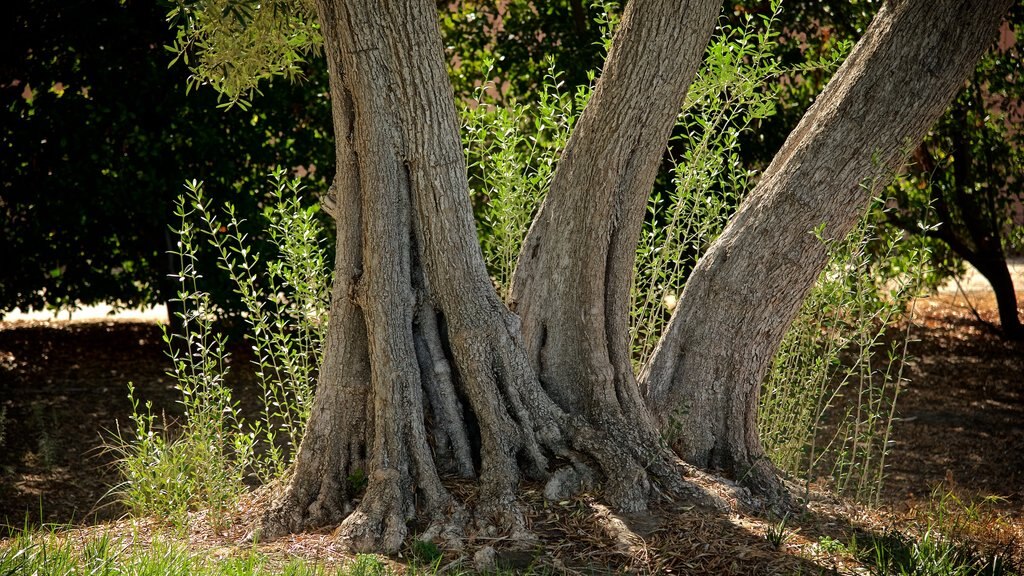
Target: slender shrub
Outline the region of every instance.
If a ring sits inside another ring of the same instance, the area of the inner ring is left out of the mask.
[[[271,174],[271,195],[264,216],[274,256],[264,262],[250,244],[232,205],[225,206],[223,220],[213,211],[200,182],[190,181],[177,206],[179,243],[173,254],[179,262],[179,330],[164,329],[172,375],[183,411],[183,422],[169,426],[166,417],[156,418],[150,401],[142,407],[133,386],[128,387],[133,409],[131,432],[118,430],[112,444],[120,456],[119,463],[124,482],[116,490],[129,509],[137,515],[152,514],[184,523],[189,510],[204,509],[212,513],[215,523],[226,519],[226,512],[244,490],[244,479],[251,476],[264,483],[283,474],[292,460],[310,411],[326,328],[330,277],[324,245],[326,235],[315,215],[316,207],[304,207],[299,200],[300,186],[279,171]],[[257,415],[244,418],[226,380],[230,367],[227,336],[216,328],[219,312],[203,287],[196,247],[204,238],[217,250],[220,268],[228,275],[247,311],[244,315],[262,401]]]
[[[133,434],[126,438],[118,428],[113,446],[120,454],[119,464],[124,483],[115,489],[129,509],[137,515],[153,514],[167,518],[180,525],[186,521],[188,510],[200,508],[210,511],[216,523],[224,517],[224,512],[243,490],[243,478],[252,454],[253,438],[245,433],[237,406],[225,381],[229,368],[225,337],[214,330],[216,312],[209,294],[201,289],[196,251],[198,230],[193,222],[197,210],[180,197],[175,211],[180,223],[177,248],[172,253],[178,262],[178,296],[182,311],[178,312],[180,328],[176,333],[163,326],[163,336],[173,368],[167,373],[173,378],[183,412],[183,424],[172,429],[164,418],[157,422],[149,401],[142,412],[134,388],[129,384],[129,398],[133,406]]]
[[[202,223],[204,235],[217,251],[220,268],[226,272],[247,312],[243,317],[248,329],[246,336],[252,348],[263,408],[258,417],[248,422],[250,433],[263,450],[253,463],[260,480],[265,482],[283,473],[297,449],[311,408],[327,325],[331,271],[326,261],[325,232],[316,216],[319,206],[303,206],[300,200],[301,187],[298,180],[287,180],[282,169],[270,174],[271,203],[264,213],[266,230],[276,257],[262,263],[259,254],[248,241],[232,204],[225,205],[223,220],[211,209],[199,183],[188,183],[188,199]]]
[[[759,415],[763,444],[775,463],[798,478],[809,480],[819,475],[829,477],[838,492],[876,503],[882,488],[896,402],[905,380],[903,373],[915,299],[921,295],[929,254],[918,246],[905,246],[902,233],[882,234],[868,219],[880,209],[878,201],[847,238],[830,241],[821,238],[822,230],[815,231],[829,249],[830,259],[782,344],[763,387]]]
[[[476,206],[479,235],[488,268],[496,288],[505,300],[509,297],[511,279],[521,246],[534,215],[549,187],[556,162],[565,146],[572,128],[589,95],[589,89],[583,88],[575,94],[567,94],[550,60],[549,73],[535,105],[527,106],[512,100],[507,105],[497,105],[489,95],[492,85],[485,85],[478,89],[474,100],[462,105],[464,149],[469,169],[469,181]]]

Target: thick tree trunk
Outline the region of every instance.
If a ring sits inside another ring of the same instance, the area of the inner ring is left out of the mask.
[[[722,4],[717,0],[632,0],[627,7],[602,74],[556,168],[549,193],[525,241],[513,280],[511,305],[521,318],[528,357],[544,388],[566,412],[584,415],[601,429],[612,430],[642,450],[622,462],[623,471],[638,470],[622,488],[635,492],[612,498],[622,506],[642,506],[649,481],[664,482],[675,473],[672,459],[640,397],[631,362],[629,344],[629,309],[636,248],[651,189],[686,92],[698,68]]]
[[[992,37],[1010,0],[899,0],[885,3],[860,42],[792,134],[730,224],[693,271],[665,335],[640,378],[650,407],[679,434],[675,443],[684,459],[696,464],[724,469],[760,492],[781,494],[778,479],[763,451],[756,429],[759,387],[781,340],[827,259],[826,248],[812,232],[822,225],[827,238],[841,237],[849,231],[880,184],[884,184],[928,128],[945,109]]]
[[[654,493],[680,493],[686,488],[672,455],[657,443],[625,431],[636,417],[645,419],[650,436],[656,434],[634,385],[632,404],[607,400],[616,409],[613,427],[600,411],[560,407],[542,387],[528,359],[517,316],[508,311],[493,289],[477,242],[453,96],[446,73],[435,8],[429,0],[396,0],[383,5],[369,0],[319,0],[318,11],[330,67],[339,170],[325,206],[338,223],[338,243],[329,337],[313,410],[291,479],[264,519],[262,537],[341,522],[339,537],[353,549],[396,552],[413,525],[423,531],[420,537],[457,540],[471,512],[478,530],[502,530],[514,537],[525,536],[525,522],[514,503],[514,491],[523,476],[547,481],[546,496],[560,498],[594,480],[603,480],[606,498],[619,509],[642,509]],[[441,483],[441,474],[478,478],[479,496],[473,511],[454,500]]]

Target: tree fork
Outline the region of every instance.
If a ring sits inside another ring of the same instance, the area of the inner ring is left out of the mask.
[[[947,106],[993,36],[1010,0],[905,0],[885,3],[859,43],[796,128],[743,205],[691,274],[666,332],[640,378],[649,404],[663,422],[675,421],[680,433],[676,445],[684,459],[696,465],[724,469],[757,491],[777,496],[786,493],[759,440],[757,421],[760,385],[782,338],[827,260],[826,247],[811,232],[823,224],[828,238],[843,237],[851,228],[874,194],[872,184],[888,179]]]
[[[348,511],[337,536],[355,549],[396,552],[406,534],[411,519],[425,520],[427,537],[456,536],[467,515],[441,485],[438,466],[462,476],[476,473],[481,496],[474,512],[478,530],[509,530],[514,537],[526,537],[525,522],[515,505],[515,491],[523,475],[548,482],[546,492],[562,494],[583,488],[600,471],[611,504],[630,510],[641,509],[658,494],[681,495],[686,487],[676,460],[661,441],[631,379],[626,387],[610,388],[616,374],[628,373],[628,366],[606,371],[606,386],[579,389],[595,399],[588,411],[567,412],[542,387],[527,356],[518,317],[509,312],[493,290],[476,236],[453,96],[445,69],[434,5],[423,0],[387,3],[322,1],[318,5],[330,66],[340,170],[325,207],[335,215],[339,232],[331,331],[315,407],[288,489],[267,516],[266,535],[330,523]],[[467,423],[479,425],[479,453],[469,455]],[[363,471],[368,484],[361,497],[345,481]],[[318,513],[317,501],[330,499],[330,514]],[[353,429],[353,421],[372,426],[372,435]],[[345,452],[354,438],[360,440],[356,452]],[[361,419],[339,421],[350,413],[365,414]],[[340,394],[340,390],[363,392],[357,397]],[[317,474],[326,474],[331,483],[319,482]]]

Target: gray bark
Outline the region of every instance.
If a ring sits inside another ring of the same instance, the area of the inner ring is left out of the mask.
[[[811,233],[821,224],[828,238],[842,237],[850,230],[880,184],[884,184],[949,103],[994,35],[1001,16],[1011,3],[1007,0],[908,0],[885,3],[860,42],[791,135],[730,224],[694,269],[664,336],[640,379],[650,407],[679,434],[675,444],[683,458],[694,464],[724,469],[760,491],[779,494],[781,486],[760,445],[756,419],[760,384],[784,334],[826,261],[826,247]]]
[[[686,92],[699,66],[722,3],[716,0],[633,0],[627,6],[602,73],[553,175],[551,188],[524,243],[512,284],[512,307],[521,317],[528,358],[545,389],[566,412],[583,415],[599,429],[615,431],[624,447],[613,478],[621,479],[605,487],[612,501],[627,507],[640,507],[654,484],[670,484],[679,473],[639,395],[630,357],[628,322],[636,247],[646,210],[647,200]]]
[[[722,4],[717,0],[637,0],[629,2],[600,78],[556,168],[549,193],[527,237],[513,278],[512,307],[523,320],[523,333],[531,361],[544,386],[565,410],[603,414],[617,395],[635,387],[628,345],[629,299],[637,245],[649,195],[688,88],[698,68]]]
[[[425,537],[457,540],[471,517],[477,530],[524,537],[526,524],[515,504],[515,490],[523,476],[545,481],[548,497],[560,497],[597,479],[606,500],[618,509],[639,510],[661,494],[687,495],[679,464],[659,436],[630,369],[627,332],[628,302],[635,247],[648,194],[673,121],[717,14],[717,2],[631,1],[599,85],[556,174],[552,192],[529,236],[513,291],[522,320],[504,307],[490,283],[476,236],[453,96],[446,74],[434,4],[428,0],[318,0],[330,71],[339,170],[325,206],[338,223],[338,246],[329,336],[313,411],[290,481],[263,520],[263,537],[341,522],[336,535],[354,550],[397,551],[413,526]],[[805,216],[788,229],[783,219],[819,206],[835,234],[844,226],[827,219],[864,203],[858,198],[834,197],[819,190],[837,173],[854,184],[866,175],[859,150],[893,150],[917,129],[896,128],[889,139],[866,133],[845,156],[832,150],[853,137],[868,105],[889,109],[884,97],[856,92],[861,82],[844,80],[830,104],[819,105],[765,179],[766,185],[727,242],[706,260],[714,266],[693,284],[698,329],[670,333],[665,344],[676,348],[667,372],[652,371],[648,390],[674,401],[691,393],[706,395],[702,416],[724,440],[738,429],[745,441],[753,423],[722,422],[756,399],[756,381],[720,377],[723,362],[738,359],[735,375],[745,376],[773,346],[738,339],[722,354],[723,335],[782,336],[774,305],[798,306],[817,261],[803,256],[820,248],[804,241],[819,216]],[[897,67],[873,60],[896,33],[884,31],[855,54],[840,77],[874,77],[872,90],[902,89],[883,75],[923,65],[941,78],[962,53],[914,64],[905,52]],[[479,489],[472,511],[452,497],[441,482],[442,474],[476,478]],[[756,292],[742,274],[762,274],[771,289],[790,290],[771,306],[744,300]],[[756,259],[762,254],[736,239],[761,240],[778,232],[780,251],[768,265]],[[922,123],[917,102],[903,94],[894,103]],[[713,315],[706,303],[719,297],[731,299],[722,316]],[[918,34],[897,16],[885,28]],[[941,105],[941,97],[927,97],[925,117]],[[730,332],[727,325],[703,326],[724,319],[749,332]],[[967,46],[973,39],[957,30],[946,34]],[[929,75],[922,82],[926,91],[941,83]],[[797,288],[790,284],[770,266],[783,267]],[[840,166],[829,175],[819,170],[832,162]],[[864,67],[883,65],[882,78]],[[736,401],[722,397],[722,390],[738,393]]]
[[[528,359],[517,317],[506,308],[492,287],[476,236],[452,90],[447,77],[434,5],[428,0],[398,0],[383,5],[370,1],[321,0],[317,6],[330,66],[339,169],[325,206],[338,223],[338,247],[329,338],[314,408],[290,482],[264,519],[262,537],[340,522],[339,538],[353,549],[397,552],[414,521],[427,537],[456,538],[471,512],[478,530],[506,530],[513,538],[525,536],[525,521],[515,505],[515,491],[522,476],[549,482],[546,492],[557,496],[600,476],[609,501],[621,509],[638,510],[656,493],[680,493],[686,488],[666,448],[642,443],[637,435],[615,440],[611,435],[629,427],[632,407],[650,422],[633,383],[633,405],[617,406],[614,428],[598,414],[564,410],[544,391]],[[478,480],[479,496],[472,512],[453,500],[441,482],[441,471]],[[647,480],[648,455],[659,454],[657,487]],[[364,494],[349,479],[367,478]],[[470,440],[470,424],[480,437],[477,447]]]

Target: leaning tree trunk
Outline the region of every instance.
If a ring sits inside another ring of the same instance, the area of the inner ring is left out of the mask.
[[[850,230],[880,185],[884,184],[947,106],[991,39],[1011,0],[899,0],[884,3],[869,29],[787,141],[741,209],[692,272],[665,335],[641,376],[648,403],[664,422],[672,421],[680,435],[676,444],[683,458],[693,463],[723,469],[759,491],[779,494],[778,476],[765,455],[758,435],[757,414],[760,385],[782,338],[827,260],[827,248],[812,232],[822,225],[827,238],[841,238]]]
[[[602,74],[556,168],[549,191],[525,241],[513,279],[511,308],[522,318],[522,331],[529,359],[545,389],[564,411],[585,416],[600,427],[628,437],[644,450],[623,463],[623,469],[644,470],[656,478],[674,474],[670,455],[639,394],[629,352],[629,309],[636,250],[649,195],[686,93],[697,71],[721,7],[721,0],[633,0],[628,4]],[[640,473],[633,486],[647,485],[647,473]]]
[[[598,412],[555,402],[537,378],[522,339],[519,318],[507,310],[490,283],[476,235],[453,95],[446,73],[435,5],[428,0],[320,0],[317,4],[329,66],[339,170],[325,206],[338,223],[337,255],[328,340],[315,403],[291,478],[263,520],[262,538],[340,522],[339,537],[353,549],[397,552],[411,525],[422,529],[421,538],[457,539],[467,520],[483,531],[505,530],[515,537],[525,535],[525,523],[515,506],[514,491],[523,476],[547,482],[544,494],[557,499],[593,480],[602,480],[605,497],[618,508],[639,509],[659,493],[681,494],[687,489],[669,452],[608,427]],[[440,482],[443,474],[476,478],[480,491],[472,511],[454,499]],[[634,401],[617,406],[622,421],[647,416],[634,389]],[[625,27],[619,37],[640,43],[653,32],[643,25]],[[651,17],[668,17],[650,10],[672,4],[635,0]],[[639,65],[661,57],[631,49]],[[578,382],[580,396],[594,394]]]

